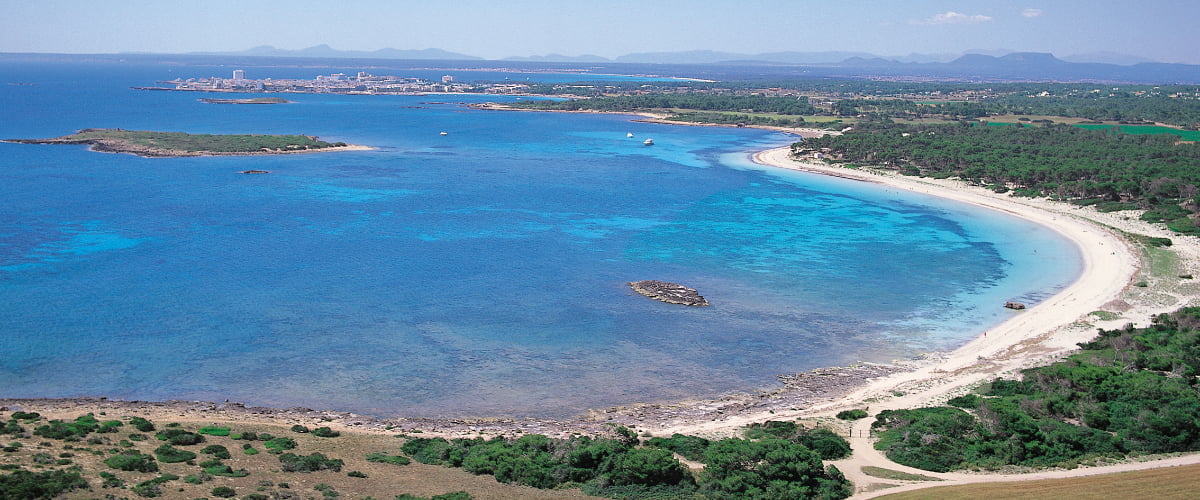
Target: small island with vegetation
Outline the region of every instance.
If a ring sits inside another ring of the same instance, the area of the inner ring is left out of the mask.
[[[284,154],[370,149],[363,146],[349,145],[343,142],[324,142],[315,137],[303,135],[193,134],[178,132],[134,131],[119,129],[99,129],[92,128],[81,130],[74,134],[46,139],[9,139],[4,142],[28,144],[89,144],[91,150],[100,152],[127,153],[145,157],[229,156]]]

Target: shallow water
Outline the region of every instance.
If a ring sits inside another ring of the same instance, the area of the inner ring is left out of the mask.
[[[374,151],[281,156],[155,159],[88,152],[83,147],[0,144],[0,388],[9,397],[99,395],[115,398],[233,400],[256,404],[344,409],[369,414],[563,416],[609,405],[711,396],[772,386],[776,375],[860,361],[882,361],[955,347],[1012,313],[997,306],[1010,299],[1034,304],[1070,283],[1079,272],[1077,251],[1058,234],[1005,215],[863,183],[754,166],[747,153],[793,140],[769,131],[634,123],[627,116],[475,111],[458,104],[498,98],[294,95],[288,105],[213,105],[195,101],[204,94],[129,90],[164,78],[209,76],[225,69],[156,66],[0,64],[0,138],[52,137],[91,127],[222,133],[301,133],[378,148]],[[704,309],[657,303],[633,293],[624,283],[644,279],[676,281],[697,289],[715,305]],[[270,175],[238,175],[248,169],[271,170]],[[248,73],[265,76],[274,69],[249,68]]]

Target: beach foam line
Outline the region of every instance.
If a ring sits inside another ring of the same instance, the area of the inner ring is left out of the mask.
[[[1079,277],[1059,293],[1024,311],[1014,312],[1012,318],[988,330],[939,361],[911,372],[899,373],[869,385],[858,391],[863,395],[889,389],[899,384],[925,378],[946,378],[948,374],[965,371],[994,373],[995,370],[967,370],[982,364],[994,364],[1009,357],[1015,365],[1026,366],[1035,352],[1040,359],[1045,353],[1044,349],[1018,349],[1023,343],[1036,342],[1051,350],[1074,348],[1076,343],[1090,340],[1096,333],[1090,328],[1071,334],[1071,326],[1115,299],[1130,285],[1133,277],[1140,267],[1140,260],[1125,240],[1108,228],[1062,210],[1061,204],[1041,199],[1013,198],[958,181],[906,177],[893,174],[856,170],[809,162],[801,162],[790,158],[790,147],[781,147],[754,154],[754,161],[759,164],[872,182],[1000,211],[1048,227],[1069,239],[1079,250],[1083,268]],[[939,385],[959,387],[973,383],[982,377],[964,375],[958,380]],[[911,407],[918,402],[909,400],[896,407]],[[1023,355],[1017,351],[1034,352]]]
[[[1066,237],[1079,249],[1082,267],[1079,277],[1057,294],[1023,311],[1013,312],[1011,318],[987,330],[960,348],[930,360],[914,363],[911,369],[871,380],[844,396],[795,411],[770,414],[745,414],[712,422],[682,424],[666,431],[687,434],[720,432],[765,419],[800,418],[831,414],[841,409],[870,407],[872,415],[883,409],[911,408],[940,404],[947,398],[972,386],[1005,373],[1039,364],[1076,348],[1076,344],[1093,339],[1098,321],[1088,321],[1088,315],[1116,299],[1129,287],[1141,264],[1140,259],[1126,241],[1108,228],[1072,212],[1075,207],[1043,199],[1011,198],[959,181],[907,177],[885,172],[851,169],[791,159],[789,146],[757,152],[752,161],[761,165],[875,183],[996,210],[1048,227]],[[1154,311],[1126,311],[1126,317],[1115,321],[1128,322],[1140,313],[1148,315]],[[858,422],[869,426],[871,419],[863,419]]]

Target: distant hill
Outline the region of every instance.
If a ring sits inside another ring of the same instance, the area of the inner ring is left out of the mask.
[[[328,45],[323,44],[303,49],[295,50],[279,49],[269,45],[260,46],[237,52],[208,52],[192,53],[198,55],[219,55],[242,56],[329,58],[403,59],[410,60],[483,60],[478,57],[431,48],[419,50],[405,50],[386,48],[373,51],[351,51],[334,49]]]
[[[1143,63],[1157,63],[1153,59],[1125,54],[1110,52],[1095,52],[1062,57],[1061,59],[1068,62],[1079,63],[1095,63],[1125,65],[1131,65]]]
[[[372,65],[402,64],[406,61],[443,61],[448,65],[456,61],[470,61],[482,65],[577,69],[581,64],[592,71],[637,74],[662,74],[721,80],[758,80],[798,78],[885,78],[901,80],[982,81],[1073,81],[1167,84],[1200,84],[1200,65],[1149,62],[1144,58],[1112,53],[1085,54],[1062,58],[1047,53],[971,50],[964,54],[911,54],[904,56],[884,57],[862,52],[828,51],[801,52],[793,51],[750,54],[704,50],[673,52],[652,52],[629,54],[610,59],[590,54],[573,56],[551,54],[491,60],[435,48],[408,50],[388,48],[372,51],[351,51],[334,49],[326,44],[297,50],[280,49],[272,46],[260,46],[242,51],[181,54],[93,54],[85,56],[151,59],[181,57],[250,65],[263,63],[270,58],[306,58],[329,65],[340,59],[370,60]],[[5,58],[45,59],[56,57],[52,54],[3,54]],[[61,57],[82,57],[86,54],[60,54]]]

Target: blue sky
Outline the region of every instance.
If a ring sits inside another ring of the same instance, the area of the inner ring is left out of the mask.
[[[861,51],[884,55],[959,53],[974,49],[1051,52],[1059,56],[1100,52],[1118,52],[1166,62],[1200,63],[1200,38],[1195,27],[1200,17],[1200,1],[1190,0],[890,0],[741,0],[737,1],[627,0],[554,1],[534,0],[311,1],[201,0],[189,3],[166,0],[42,0],[9,2],[0,12],[0,52],[46,52],[81,53],[235,51],[265,44],[294,50],[324,43],[342,50],[411,49],[437,48],[491,59],[545,54],[617,56],[635,52],[702,50],[748,53],[787,51]]]

